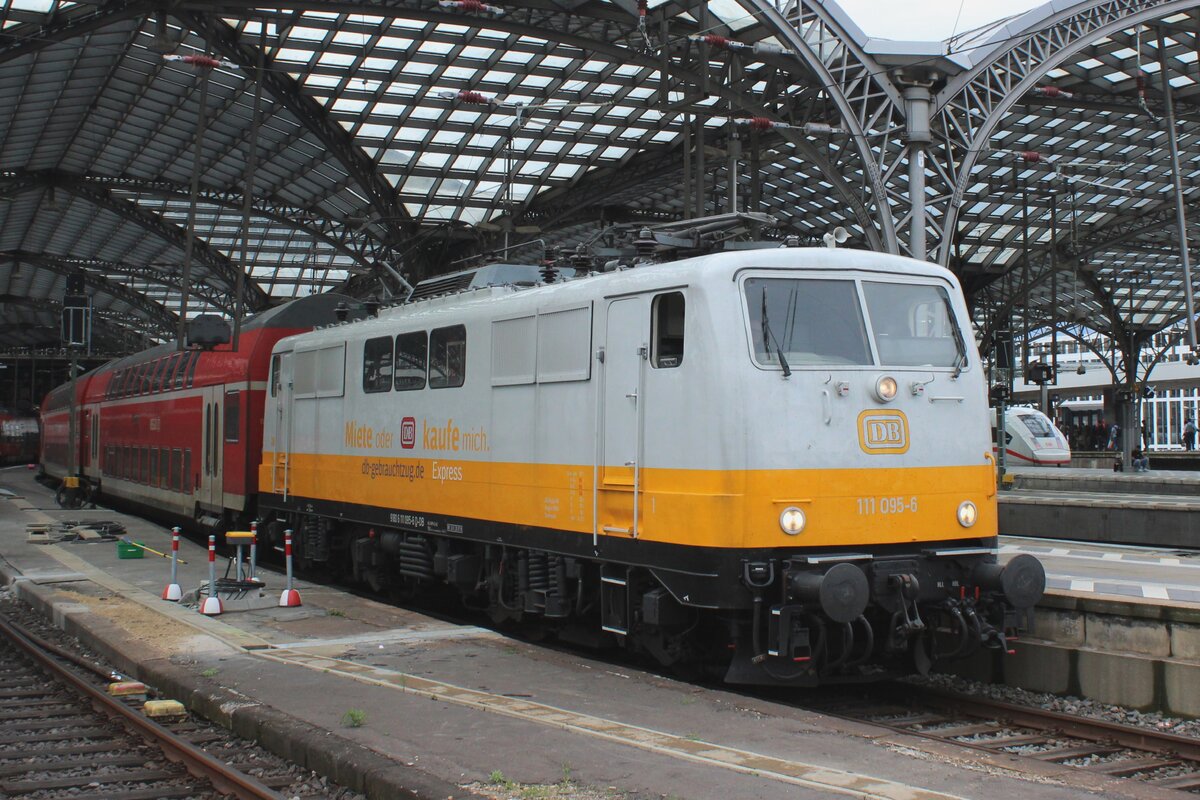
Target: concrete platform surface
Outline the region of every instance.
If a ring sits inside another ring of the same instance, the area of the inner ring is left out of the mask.
[[[1001,536],[1001,557],[1008,557],[1020,553],[1028,553],[1042,561],[1047,573],[1047,589],[1052,592],[1098,595],[1122,599],[1135,598],[1159,601],[1163,604],[1200,607],[1200,551],[1155,547],[1124,546],[1110,543]]]
[[[159,598],[170,573],[165,559],[119,560],[114,543],[92,540],[31,544],[26,525],[49,525],[51,537],[63,521],[121,520],[135,540],[165,552],[170,544],[167,529],[107,509],[64,512],[54,508],[50,494],[22,470],[0,470],[0,525],[0,572],[9,588],[114,661],[115,665],[273,750],[375,798],[471,796],[463,785],[487,780],[495,771],[526,785],[571,782],[614,798],[817,798],[843,796],[924,800],[1021,796],[1025,800],[1089,797],[1134,797],[1143,787],[1050,764],[1040,766],[837,720],[799,709],[784,700],[702,687],[549,647],[541,647],[353,595],[335,588],[301,583],[302,608],[257,608],[211,618]],[[186,592],[202,580],[208,567],[201,546],[185,541],[180,582]],[[361,727],[347,727],[343,721],[352,709],[364,712]],[[267,593],[281,590],[279,575],[269,574]]]

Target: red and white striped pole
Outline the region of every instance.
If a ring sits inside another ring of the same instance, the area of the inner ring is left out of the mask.
[[[220,615],[223,610],[221,601],[217,593],[216,580],[215,551],[216,537],[210,533],[208,540],[209,577],[208,590],[208,595],[203,601],[200,607],[200,613],[207,615]]]
[[[292,530],[288,528],[285,532],[285,555],[287,582],[286,587],[280,596],[279,607],[296,607],[302,605],[299,592],[293,588],[293,571]]]
[[[162,600],[173,601],[179,601],[182,596],[182,592],[181,587],[178,582],[178,556],[180,533],[180,527],[173,527],[172,532],[171,575],[170,582],[164,589],[162,595]]]
[[[250,524],[251,533],[252,535],[250,547],[250,573],[248,578],[251,582],[257,580],[256,575],[256,562],[257,540],[257,521],[252,521]]]

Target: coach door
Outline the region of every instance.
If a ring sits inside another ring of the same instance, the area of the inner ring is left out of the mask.
[[[649,341],[649,295],[611,300],[607,313],[601,401],[601,445],[597,524],[600,534],[638,537],[644,405],[644,390]]]
[[[224,386],[204,387],[203,394],[202,440],[200,465],[200,481],[197,487],[197,500],[203,506],[211,508],[221,508],[223,504],[223,426],[222,413]]]

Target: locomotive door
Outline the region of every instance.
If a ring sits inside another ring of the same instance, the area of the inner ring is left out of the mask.
[[[649,341],[649,296],[616,299],[610,302],[607,314],[602,398],[601,471],[598,488],[598,523],[601,533],[638,537],[638,529],[645,377]]]
[[[222,415],[223,385],[204,387],[203,395],[202,440],[200,466],[200,480],[197,486],[197,499],[200,504],[212,508],[221,508],[223,504],[223,434]]]
[[[282,353],[275,356],[276,362],[273,369],[271,379],[271,391],[276,400],[275,408],[274,433],[272,444],[273,459],[272,464],[272,492],[279,493],[286,499],[288,495],[289,461],[291,442],[291,423],[293,407],[292,353]]]

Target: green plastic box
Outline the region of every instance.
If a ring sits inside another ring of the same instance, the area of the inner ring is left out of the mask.
[[[119,559],[140,559],[144,557],[144,552],[142,548],[134,544],[118,541],[117,544],[117,553]]]

